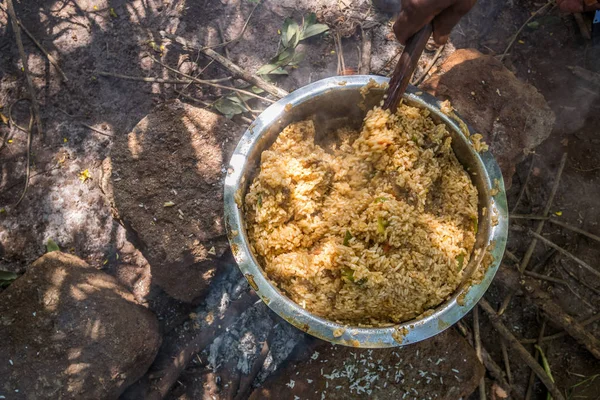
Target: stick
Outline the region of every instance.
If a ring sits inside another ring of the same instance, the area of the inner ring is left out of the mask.
[[[560,182],[561,177],[567,160],[567,153],[564,153],[561,159],[555,180],[551,192],[544,209],[543,216],[547,217],[549,213]],[[519,266],[519,272],[523,273],[526,269],[529,263],[538,241],[534,238],[530,244]],[[497,315],[502,315],[508,307],[512,298],[513,293],[509,293],[504,299]],[[540,234],[543,229],[545,221],[543,220],[538,223],[536,229],[536,233]]]
[[[500,57],[500,61],[503,61],[504,58],[515,42],[522,31],[528,23],[538,15],[544,11],[549,7],[549,6],[554,4],[554,0],[551,0],[539,9],[531,14],[531,15],[525,22],[518,30],[515,34],[511,40],[503,53]]]
[[[232,72],[236,76],[264,90],[277,98],[282,98],[288,95],[289,93],[257,76],[248,72],[221,55],[209,48],[198,48],[188,43],[187,40],[179,36],[169,34],[161,30],[161,35],[176,42],[181,45],[190,49],[198,51],[213,59]]]
[[[595,307],[586,300],[578,293],[573,289],[571,285],[567,283],[566,285],[569,290],[572,294],[588,307],[592,310],[596,311],[595,310]],[[566,280],[567,278],[566,273],[563,271],[564,267],[559,265],[558,270],[562,277]]]
[[[417,86],[426,78],[428,74],[432,67],[433,67],[440,57],[442,53],[445,48],[445,44],[438,48],[432,59],[429,62],[421,75],[418,79],[413,80],[412,85]]]
[[[54,66],[64,82],[68,82],[68,79],[64,72],[60,67],[57,60],[52,56],[30,32],[22,23],[19,19],[15,19],[20,27],[33,42],[39,49],[46,56],[50,63]],[[8,12],[3,8],[1,4],[0,7],[4,12]]]
[[[535,382],[535,374],[533,370],[532,370],[529,377],[525,400],[529,400],[533,392],[533,386]],[[542,325],[539,332],[536,346],[539,345],[543,337],[545,331],[547,320],[545,317],[542,322]],[[539,361],[539,352],[537,346],[534,351],[534,357],[536,361]]]
[[[479,326],[479,309],[476,304],[473,310],[473,326],[475,346],[476,354],[480,362],[482,362],[481,346],[481,342]],[[479,383],[479,390],[480,400],[486,400],[485,377],[482,377]]]
[[[515,393],[518,389],[507,382],[502,368],[496,363],[483,345],[481,347],[483,363],[490,374],[507,393],[511,393],[513,397],[523,399],[525,393]],[[472,347],[474,346],[473,336],[469,329],[462,321],[458,321],[456,325],[461,334],[465,337]]]
[[[520,355],[523,360],[536,374],[544,384],[555,400],[565,400],[565,399],[561,392],[547,375],[543,369],[529,353],[519,342],[511,332],[506,327],[502,322],[499,316],[485,299],[481,299],[479,304],[486,313],[495,329],[506,339],[508,345]]]
[[[562,254],[570,258],[576,262],[581,266],[596,276],[600,277],[600,272],[595,269],[585,262],[561,247],[557,245],[548,239],[540,235],[535,232],[530,230],[529,233],[536,238],[541,241],[545,244],[553,248]]]
[[[201,51],[205,49],[212,49],[221,47],[225,47],[230,44],[231,44],[240,40],[245,32],[249,23],[249,21],[259,4],[262,2],[259,0],[255,5],[251,11],[244,24],[239,34],[234,38],[228,41],[223,42],[213,46],[208,46],[197,50]],[[225,39],[223,34],[221,30],[222,41]],[[222,26],[218,25],[220,31]],[[228,51],[229,50],[225,49],[227,55]]]
[[[140,77],[130,76],[107,72],[101,71],[96,71],[97,74],[101,76],[113,77],[130,80],[137,81],[150,82],[168,84],[183,84],[191,82],[199,83],[200,84],[204,84],[215,87],[229,90],[245,94],[262,100],[267,102],[274,103],[274,101],[244,90],[222,85],[208,81],[198,79],[182,73],[176,70],[173,70],[192,79],[188,81],[180,80],[168,80],[159,78],[147,77]]]
[[[222,43],[226,43],[225,35],[222,27],[219,21],[216,21],[216,24],[219,32],[220,38],[221,36]],[[225,44],[223,47],[225,53],[225,57],[230,58],[229,50]]]
[[[499,283],[515,292],[521,288],[526,295],[526,297],[542,311],[554,324],[560,327],[564,330],[583,346],[595,357],[600,359],[600,340],[596,338],[571,316],[564,312],[561,306],[557,304],[547,292],[543,290],[535,280],[506,268],[500,268],[496,276]]]
[[[565,280],[548,276],[531,271],[524,271],[524,275],[530,276],[537,279],[544,280],[550,282],[556,283],[562,285],[568,285],[568,284]]]
[[[375,73],[378,75],[386,69],[402,52],[403,48],[402,47],[397,50],[397,52]]]
[[[220,321],[213,321],[212,325],[205,326],[191,341],[174,356],[172,361],[160,374],[160,379],[152,386],[152,390],[145,396],[149,400],[157,400],[165,398],[171,388],[176,382],[180,375],[195,355],[211,343],[213,339],[235,321],[244,310],[255,301],[256,297],[246,293],[238,299],[232,302]]]
[[[114,135],[104,132],[103,131],[93,127],[89,125],[82,122],[79,122],[79,124],[95,132],[108,137],[114,137]]]
[[[543,217],[545,216],[529,215],[515,214],[511,214],[509,218],[514,219],[540,220],[546,221],[572,231],[583,235],[593,240],[600,242],[600,236],[591,233],[583,230],[577,227],[564,222],[557,219],[551,216]]]
[[[566,271],[569,276],[577,282],[584,286],[593,292],[598,295],[600,295],[600,290],[592,286],[585,281],[580,278],[572,272],[565,265],[562,261],[561,259],[560,265],[564,271]]]
[[[13,207],[17,208],[23,199],[27,191],[29,186],[31,166],[30,167],[31,161],[30,163],[31,155],[31,143],[34,118],[32,109],[30,109],[30,118],[28,131],[27,142],[27,163],[26,170],[25,185],[22,192],[20,197]]]
[[[600,312],[584,320],[579,321],[580,324],[585,327],[596,322],[600,319]],[[566,332],[563,331],[552,335],[546,336],[542,338],[542,342],[554,340],[562,338],[568,335]],[[519,341],[523,344],[532,344],[537,343],[537,339],[524,339]]]
[[[512,210],[511,209],[511,213],[515,213],[519,206],[525,192],[531,176],[534,167],[535,161],[535,159],[532,155],[531,159],[531,163],[525,180],[523,183],[520,191],[514,206]]]
[[[189,95],[182,92],[183,91],[175,90],[176,93],[181,96],[188,99],[188,100],[196,102],[204,106],[205,107],[209,108],[213,105],[202,100]]]
[[[364,30],[361,25],[361,39],[362,37],[361,46],[361,50],[360,65],[358,73],[366,75],[370,74],[370,70],[372,53],[372,30]]]
[[[207,81],[198,79],[198,78],[188,75],[157,60],[154,57],[150,56],[152,59],[154,61],[171,71],[178,74],[188,78],[192,80],[192,82],[202,83]],[[253,97],[271,103],[275,102],[272,100],[241,89],[221,85],[217,85],[216,87],[224,88],[227,89],[249,95]],[[231,78],[227,78],[228,81]],[[216,86],[214,84],[211,86]]]
[[[500,341],[504,364],[505,368],[505,372],[509,383],[512,384],[513,380],[512,374],[511,372],[510,361],[506,344],[507,343],[503,340]]]
[[[25,75],[34,117],[38,133],[41,137],[43,133],[39,107],[36,97],[35,89],[30,75],[27,59],[23,45],[19,26],[12,0],[6,0],[8,8],[8,13],[11,19],[12,26],[15,33],[16,40],[18,49],[23,66],[23,70]],[[29,135],[32,134],[33,129],[29,129]],[[28,139],[28,143],[32,140]]]

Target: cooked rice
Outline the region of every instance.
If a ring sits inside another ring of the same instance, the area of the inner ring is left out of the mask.
[[[262,153],[260,169],[244,199],[248,233],[252,247],[268,277],[294,301],[316,315],[345,324],[379,326],[409,320],[440,304],[454,292],[462,279],[474,245],[477,220],[477,190],[451,149],[451,138],[445,125],[433,123],[427,110],[402,105],[395,115],[378,107],[368,112],[360,132],[343,131],[337,133],[343,140],[327,150],[315,143],[315,129],[311,120],[291,124],[282,131],[273,145]]]

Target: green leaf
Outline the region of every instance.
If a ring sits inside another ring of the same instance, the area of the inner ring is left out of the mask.
[[[317,19],[315,13],[309,13],[304,19],[303,29],[304,28],[306,28],[312,25],[316,24]]]
[[[352,282],[354,282],[354,270],[349,267],[344,266],[341,270],[342,278],[347,281]]]
[[[13,272],[6,271],[0,270],[0,281],[12,281],[16,279],[17,278],[17,274]]]
[[[300,40],[304,40],[313,36],[315,36],[325,32],[329,30],[328,26],[324,24],[315,24],[307,27],[302,31],[300,38]]]
[[[46,244],[46,252],[49,253],[55,251],[60,251],[60,250],[59,246],[55,243],[53,239],[48,239],[47,243]]]
[[[352,238],[352,234],[347,230],[344,237],[343,244],[345,246],[349,246],[349,242]]]
[[[478,221],[477,217],[473,216],[471,218],[473,229],[475,236],[478,232]]]
[[[257,202],[257,206],[258,208],[262,207],[262,193],[259,193],[258,195]]]
[[[256,86],[251,86],[250,90],[254,93],[256,94],[260,94],[264,93],[264,90]]]
[[[539,28],[540,24],[538,21],[534,21],[527,24],[527,27],[534,30]]]
[[[464,262],[465,255],[464,253],[460,253],[456,258],[456,260],[458,264],[458,269],[459,271],[462,270]]]
[[[297,44],[300,39],[300,29],[296,21],[291,18],[286,18],[283,25],[282,30],[281,39],[282,43],[285,48],[295,48]]]
[[[389,199],[385,197],[379,197],[374,200],[374,203],[382,203],[388,201]]]
[[[214,105],[217,110],[224,115],[229,118],[235,115],[237,115],[247,111],[246,107],[234,101],[230,98],[222,98],[215,101]]]
[[[299,64],[305,57],[305,53],[295,53],[287,65],[291,66],[295,66]]]
[[[377,230],[379,234],[384,234],[385,232],[386,227],[390,225],[389,224],[387,221],[386,222],[382,216],[378,216],[377,225]]]
[[[6,287],[10,285],[18,276],[17,274],[13,272],[5,271],[0,270],[0,288]]]

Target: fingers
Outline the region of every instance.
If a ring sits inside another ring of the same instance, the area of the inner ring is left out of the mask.
[[[443,10],[457,1],[455,0],[403,0],[401,11],[393,27],[396,36],[400,43],[406,44],[407,39],[417,32]]]
[[[462,0],[447,8],[437,15],[433,21],[433,34],[434,40],[437,44],[441,45],[447,42],[452,29],[456,26],[462,17],[473,7],[477,0]]]

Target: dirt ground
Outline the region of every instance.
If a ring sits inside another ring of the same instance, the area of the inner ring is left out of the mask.
[[[48,239],[55,241],[63,251],[75,254],[96,268],[113,276],[158,317],[163,340],[157,363],[184,346],[197,329],[197,318],[217,308],[245,284],[227,252],[223,258],[224,268],[201,303],[186,303],[174,299],[153,282],[151,271],[138,243],[115,217],[103,189],[103,160],[110,155],[115,136],[126,135],[158,105],[177,98],[194,105],[213,102],[226,92],[204,86],[176,86],[103,77],[99,71],[168,79],[174,77],[151,57],[208,80],[230,76],[229,72],[207,58],[161,39],[160,31],[180,35],[199,46],[210,46],[238,37],[256,2],[248,0],[74,0],[27,1],[14,4],[21,22],[59,62],[69,81],[65,83],[52,65],[24,34],[23,39],[41,111],[43,136],[34,135],[31,156],[32,173],[28,191],[18,208],[13,207],[24,188],[27,134],[0,122],[4,145],[0,150],[0,269],[20,273],[45,252]],[[551,211],[563,221],[600,236],[600,211],[600,88],[573,75],[568,66],[578,66],[600,73],[600,46],[583,39],[573,17],[552,8],[525,27],[503,62],[517,77],[539,89],[556,115],[556,124],[549,138],[517,167],[509,197],[509,209],[516,214],[540,215],[549,196],[561,156],[567,152],[567,161]],[[389,35],[391,16],[375,11],[369,1],[303,0],[265,0],[255,9],[240,40],[220,52],[249,71],[255,71],[277,53],[280,27],[287,16],[299,20],[310,11],[341,33],[346,68],[358,69],[361,26],[372,34],[371,73],[388,74],[399,47]],[[233,347],[240,349],[232,370],[250,371],[254,358],[244,359],[244,354],[259,354],[271,328],[284,324],[272,340],[270,360],[258,373],[257,382],[264,380],[284,361],[295,345],[307,340],[301,332],[287,326],[261,303],[248,309],[239,329],[223,333],[187,368],[169,398],[185,398],[211,382],[216,385],[221,378],[210,375]],[[528,0],[481,0],[454,31],[442,55],[442,60],[457,48],[474,48],[485,54],[501,55],[518,28],[545,3]],[[564,310],[580,321],[597,313],[600,306],[600,280],[569,259],[538,243],[530,264],[540,273],[566,281],[569,285],[540,281]],[[569,336],[546,342],[545,352],[557,385],[572,398],[599,399],[600,383],[600,363]],[[15,123],[27,127],[28,114],[27,88],[5,3],[0,3],[0,112],[8,117],[10,105]],[[325,77],[336,75],[338,60],[332,33],[305,40],[298,46],[307,56],[286,76],[275,78],[277,85],[289,91]],[[503,319],[518,338],[538,338],[543,316],[521,296],[514,297]],[[547,222],[543,235],[594,266],[600,255],[598,242]],[[508,249],[520,259],[530,243],[527,228],[535,229],[538,220],[512,220]],[[497,363],[503,366],[499,337],[483,315],[482,341]],[[531,372],[516,353],[508,352],[514,385],[524,392]],[[494,283],[485,297],[497,307],[507,292]],[[546,398],[544,386],[536,381],[534,398]],[[522,201],[512,210],[529,172],[530,176]],[[599,337],[600,323],[588,325],[589,331]],[[252,100],[252,109],[264,109],[268,104]],[[435,52],[427,51],[417,74]],[[247,121],[235,115],[234,122],[247,127]],[[545,335],[560,332],[549,323]],[[494,381],[486,376],[488,389]],[[245,333],[254,332],[252,341]]]

